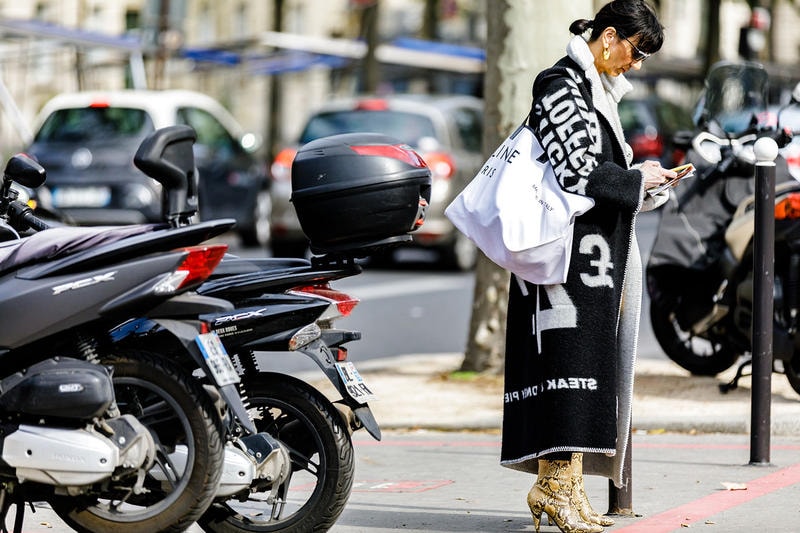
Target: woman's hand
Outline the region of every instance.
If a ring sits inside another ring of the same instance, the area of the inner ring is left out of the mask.
[[[677,175],[674,171],[662,167],[659,161],[647,160],[642,163],[638,168],[642,173],[645,184],[645,190],[647,190],[662,184],[668,180],[676,177]]]

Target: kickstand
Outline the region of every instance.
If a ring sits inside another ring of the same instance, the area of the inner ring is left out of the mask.
[[[744,374],[744,368],[752,364],[752,359],[748,357],[748,359],[739,364],[739,366],[735,375],[729,383],[723,383],[719,384],[720,392],[724,394],[734,389],[738,388],[738,382],[740,378],[751,375],[751,373],[747,374]]]

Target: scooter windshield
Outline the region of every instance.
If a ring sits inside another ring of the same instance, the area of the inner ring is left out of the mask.
[[[711,129],[721,128],[720,133],[731,135],[743,133],[753,126],[759,115],[767,110],[768,94],[768,76],[766,70],[759,64],[750,62],[732,63],[724,62],[713,65],[706,78],[704,91],[695,114],[697,124],[702,127],[706,125]]]

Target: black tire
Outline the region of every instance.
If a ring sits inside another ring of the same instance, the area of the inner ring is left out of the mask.
[[[113,487],[89,497],[71,498],[57,498],[53,503],[53,508],[65,522],[77,531],[86,532],[111,531],[125,533],[184,531],[199,518],[212,502],[222,470],[224,446],[220,421],[211,399],[199,383],[179,367],[149,352],[132,351],[104,359],[102,363],[113,365],[113,377],[116,399],[122,414],[134,414],[152,433],[157,446],[157,459],[145,481],[145,486],[150,492],[128,498],[124,509],[117,508],[125,494],[124,487]],[[159,481],[154,475],[176,445],[185,447],[188,453],[187,470],[178,476],[173,468],[166,477],[169,481]]]
[[[246,247],[254,247],[265,248],[269,246],[271,235],[271,198],[269,190],[262,190],[257,192],[252,215],[252,222],[249,227],[241,229],[239,234],[242,244]]]
[[[674,300],[666,298],[651,299],[650,308],[650,318],[653,331],[658,343],[667,356],[674,362],[694,375],[703,376],[714,376],[728,369],[737,361],[739,354],[724,338],[718,338],[695,336],[689,331],[683,330],[674,315]]]
[[[791,360],[784,363],[784,372],[791,387],[796,393],[800,394],[800,351],[795,350]]]
[[[466,272],[474,269],[478,258],[478,251],[474,243],[468,239],[465,235],[457,230],[454,230],[454,234],[450,242],[441,249],[441,260],[444,267],[455,271]]]
[[[292,461],[292,476],[279,490],[279,499],[288,500],[282,514],[275,518],[278,508],[265,502],[267,493],[253,493],[245,503],[235,499],[214,504],[198,522],[205,531],[217,533],[266,532],[299,533],[330,530],[343,510],[351,492],[354,476],[354,452],[349,433],[337,408],[316,389],[297,379],[281,374],[262,373],[247,381],[250,409],[259,411],[253,418],[259,431],[267,432],[288,448]],[[289,494],[290,487],[299,489]]]

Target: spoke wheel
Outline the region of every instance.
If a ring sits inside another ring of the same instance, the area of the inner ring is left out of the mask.
[[[671,360],[694,375],[703,376],[714,376],[728,369],[737,361],[739,354],[723,337],[715,338],[711,336],[698,336],[682,329],[670,304],[671,299],[651,299],[650,312],[651,325],[655,336],[661,348]]]
[[[215,503],[199,521],[203,530],[216,533],[251,532],[271,532],[296,533],[314,531],[326,531],[331,528],[343,510],[351,491],[354,473],[354,459],[352,443],[342,418],[335,406],[314,388],[290,376],[262,373],[247,382],[254,421],[259,431],[269,433],[283,444],[289,452],[292,463],[292,473],[289,480],[279,487],[275,500],[270,498],[272,487],[266,486],[254,493],[250,493],[245,501],[233,498],[221,503]]]
[[[141,494],[134,494],[129,484],[112,483],[89,496],[78,498],[56,498],[53,503],[54,510],[75,530],[88,532],[105,531],[132,533],[147,531],[184,531],[208,508],[214,496],[221,472],[224,451],[219,420],[209,396],[199,383],[181,369],[158,356],[143,352],[132,352],[106,359],[102,363],[114,366],[113,380],[116,398],[121,413],[133,415],[150,430],[158,448],[156,463],[148,472],[144,484],[146,490]]]

